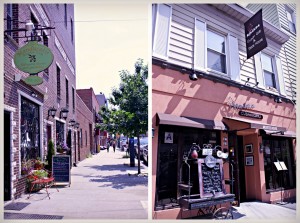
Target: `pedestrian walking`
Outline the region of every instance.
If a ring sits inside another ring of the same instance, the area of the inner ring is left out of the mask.
[[[109,152],[110,143],[108,141],[107,144],[107,152]]]
[[[116,144],[114,139],[113,144],[113,149],[115,153],[115,150]]]

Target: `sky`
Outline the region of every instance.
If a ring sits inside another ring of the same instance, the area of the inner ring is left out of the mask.
[[[134,73],[134,65],[138,58],[143,59],[145,63],[148,63],[148,6],[145,2],[129,3],[102,1],[95,2],[77,1],[74,5],[75,34],[76,64],[76,89],[82,89],[93,88],[95,94],[104,93],[108,98],[113,87],[118,88],[120,83],[119,71],[123,70],[127,70]]]

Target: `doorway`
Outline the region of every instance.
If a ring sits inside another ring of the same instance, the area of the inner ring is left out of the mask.
[[[74,152],[75,150],[74,155],[75,155],[74,158],[74,162],[76,165],[77,161],[77,148],[76,150],[77,146],[76,137],[76,132],[74,132]]]
[[[4,156],[4,201],[12,200],[11,199],[11,133],[10,116],[10,112],[4,111]]]
[[[237,143],[238,147],[237,147],[239,152],[238,155],[238,159],[239,177],[239,182],[240,190],[239,188],[240,196],[240,202],[245,202],[246,200],[246,189],[245,172],[244,154],[244,147],[243,140],[243,136],[238,136],[237,139]]]

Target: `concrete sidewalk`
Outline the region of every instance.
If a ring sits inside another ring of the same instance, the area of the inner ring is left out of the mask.
[[[148,219],[148,178],[146,174],[140,176],[129,174],[137,171],[137,160],[136,167],[129,167],[129,158],[122,158],[126,152],[121,152],[117,149],[115,154],[111,148],[109,153],[105,150],[84,160],[71,169],[71,186],[58,186],[59,192],[54,188],[50,188],[50,195],[51,199],[49,200],[44,190],[34,194],[28,199],[26,194],[13,203],[25,203],[26,207],[19,211],[15,210],[5,210],[4,219],[28,218],[32,219],[36,218],[45,219],[141,219]],[[147,172],[147,166],[141,165],[142,172]]]

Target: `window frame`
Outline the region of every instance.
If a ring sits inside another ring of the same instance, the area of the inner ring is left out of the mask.
[[[56,71],[57,81],[56,79],[57,83],[56,81],[57,87],[57,92],[56,90],[57,96],[58,97],[56,98],[61,99],[61,69],[59,65],[57,63],[56,65]]]
[[[274,56],[272,56],[266,53],[262,52],[261,53],[260,57],[261,61],[261,65],[262,71],[263,76],[264,86],[267,90],[277,90],[275,91],[279,92],[278,73],[276,67],[276,63],[274,59]],[[270,59],[271,62],[272,72],[268,70],[264,69],[263,62],[263,56]],[[274,85],[272,86],[268,86],[266,82],[266,77],[265,72],[266,72],[272,75],[272,80]]]
[[[217,51],[208,47],[208,42],[206,41],[205,44],[206,54],[206,58],[205,65],[208,72],[213,73],[224,76],[229,76],[228,71],[228,54],[227,50],[228,44],[228,40],[227,35],[226,35],[221,32],[216,31],[216,30],[209,27],[206,27],[205,34],[206,32],[206,40],[209,40],[208,39],[208,33],[210,32],[215,34],[219,36],[224,38],[224,45],[225,43],[224,51],[225,51],[224,53],[220,52]],[[221,71],[215,70],[211,68],[208,67],[208,51],[210,51],[219,55],[221,55],[225,56],[225,73],[224,73]]]
[[[295,34],[296,34],[296,21],[295,14],[294,10],[289,7],[286,4],[285,9],[286,17],[288,24],[289,31]],[[289,17],[288,14],[289,14],[292,20],[291,22],[288,17]],[[291,30],[291,24],[293,28]]]

